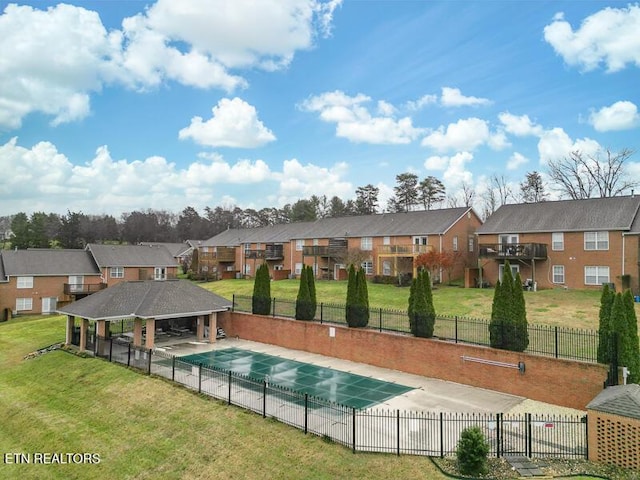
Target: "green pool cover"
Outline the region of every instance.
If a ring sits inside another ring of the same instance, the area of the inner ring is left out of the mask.
[[[340,404],[360,409],[368,408],[396,396],[411,391],[411,387],[296,361],[261,353],[235,348],[228,348],[181,357],[189,362],[200,363],[249,377],[261,381],[266,379],[269,383],[281,386]]]

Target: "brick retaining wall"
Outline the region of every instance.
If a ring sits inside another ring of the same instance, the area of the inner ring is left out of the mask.
[[[482,347],[414,337],[365,329],[353,329],[346,327],[233,312],[218,314],[218,325],[224,329],[228,336],[310,352],[371,365],[488,389],[529,398],[535,400],[582,410],[586,410],[586,405],[602,391],[607,374],[607,366],[524,354]],[[515,365],[524,361],[525,371],[463,360],[462,356]],[[330,337],[330,329],[334,329],[335,337]]]

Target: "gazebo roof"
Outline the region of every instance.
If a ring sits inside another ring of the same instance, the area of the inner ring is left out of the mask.
[[[76,316],[92,320],[117,320],[125,318],[160,319],[187,316],[203,315],[227,310],[232,307],[232,302],[220,296],[206,290],[186,280],[172,280],[160,281],[150,280],[122,282],[81,299],[58,309],[58,313]]]
[[[587,409],[638,419],[640,419],[640,385],[633,384],[608,387],[604,390],[587,405]]]

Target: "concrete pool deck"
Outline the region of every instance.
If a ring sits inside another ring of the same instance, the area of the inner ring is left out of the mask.
[[[585,412],[533,401],[525,398],[447,381],[439,380],[335,358],[322,355],[234,338],[220,339],[214,343],[197,342],[194,338],[186,337],[180,341],[157,345],[156,349],[177,356],[191,355],[208,351],[233,347],[284,358],[323,367],[408,386],[414,389],[375,405],[373,408],[408,411],[471,412],[481,413],[518,413],[581,414]]]

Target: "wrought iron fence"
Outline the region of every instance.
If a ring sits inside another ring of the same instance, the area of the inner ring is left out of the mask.
[[[551,416],[547,415],[402,411],[372,408],[362,410],[332,402],[271,383],[199,363],[190,362],[165,352],[137,347],[116,337],[107,338],[96,337],[95,356],[171,380],[195,391],[274,419],[312,434],[327,438],[355,451],[434,456],[444,457],[454,455],[461,432],[468,427],[477,426],[481,428],[490,446],[490,455],[496,457],[511,454],[539,457],[587,458],[587,417],[578,415]]]
[[[526,353],[596,363],[599,336],[597,331],[536,324],[528,324],[527,331],[529,341]],[[489,330],[490,320],[463,317],[437,315],[433,336],[442,340],[486,346],[491,346]],[[370,308],[370,316],[368,328],[383,331],[410,333],[409,319],[407,311],[378,308]],[[314,320],[320,323],[332,323],[346,325],[345,304],[318,303]],[[279,317],[295,318],[295,301],[273,298],[271,315]],[[251,296],[233,295],[233,311],[251,313]]]

